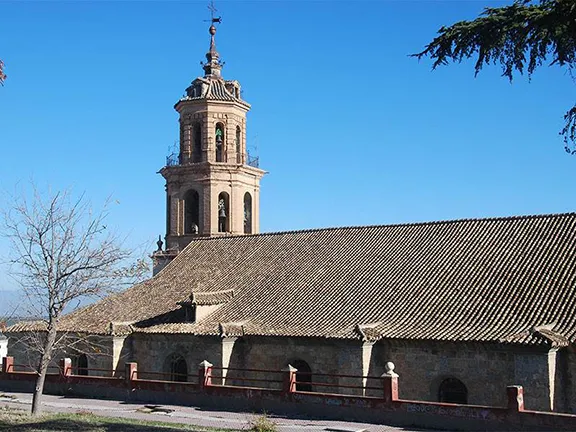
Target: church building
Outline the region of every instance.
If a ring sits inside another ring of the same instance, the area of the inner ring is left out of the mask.
[[[505,406],[505,385],[524,385],[526,408],[576,413],[576,213],[389,225],[321,229],[259,234],[260,181],[265,172],[247,151],[246,138],[248,103],[243,100],[239,81],[223,79],[222,66],[216,46],[216,27],[212,25],[203,76],[195,78],[175,107],[179,115],[180,140],[179,151],[168,158],[160,173],[166,181],[166,237],[153,255],[154,275],[151,279],[65,316],[59,324],[59,330],[98,336],[105,353],[79,359],[84,367],[123,370],[124,362],[137,361],[139,370],[167,374],[178,380],[196,372],[199,363],[206,359],[217,367],[280,370],[290,364],[325,387],[301,384],[300,390],[337,392],[339,387],[354,384],[366,387],[358,394],[371,395],[370,381],[385,372],[385,363],[392,361],[401,380],[400,398],[408,399]],[[31,330],[29,322],[10,327],[10,353],[17,363],[23,362],[17,341],[20,334]],[[349,375],[335,379],[319,374]]]

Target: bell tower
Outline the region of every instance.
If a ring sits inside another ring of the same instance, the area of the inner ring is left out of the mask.
[[[193,80],[183,97],[174,106],[179,115],[180,138],[178,152],[167,157],[166,165],[158,172],[166,179],[166,251],[162,252],[161,241],[154,257],[174,256],[197,237],[253,234],[259,232],[259,198],[260,180],[266,172],[259,168],[258,158],[251,157],[246,148],[246,115],[250,108],[249,104],[242,99],[240,84],[235,80],[224,80],[221,73],[223,65],[216,47],[215,37],[217,29],[214,24],[220,22],[220,18],[212,17],[210,29],[210,47],[203,65],[204,75]]]

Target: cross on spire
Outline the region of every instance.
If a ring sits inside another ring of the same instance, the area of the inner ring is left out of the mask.
[[[216,14],[217,10],[214,4],[214,2],[215,1],[211,0],[209,6],[208,4],[208,8],[210,11],[211,18],[210,21],[212,24],[217,23],[221,23],[221,17],[215,17],[215,12]]]

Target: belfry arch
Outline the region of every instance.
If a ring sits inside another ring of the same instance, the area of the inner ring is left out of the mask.
[[[193,189],[189,189],[186,193],[184,197],[184,234],[188,235],[193,234],[198,234],[200,229],[200,197],[198,192]]]
[[[231,217],[230,210],[230,201],[229,194],[225,192],[221,192],[218,196],[218,232],[225,233],[230,231],[230,218]]]
[[[216,124],[215,131],[215,142],[216,162],[226,162],[226,145],[225,128],[223,124],[219,122]]]
[[[252,234],[252,195],[247,191],[244,195],[243,204],[243,212],[244,234]]]

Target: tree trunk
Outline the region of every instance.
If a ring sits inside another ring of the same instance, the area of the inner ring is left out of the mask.
[[[34,391],[32,402],[31,414],[35,416],[39,415],[41,410],[41,402],[47,370],[52,357],[52,352],[57,334],[56,326],[51,324],[49,327],[44,345],[44,349],[39,361],[38,374]]]

